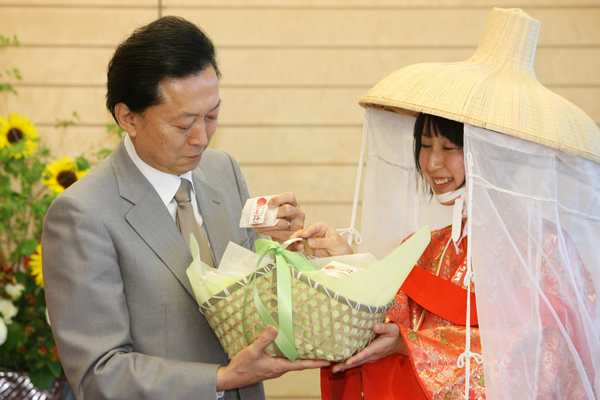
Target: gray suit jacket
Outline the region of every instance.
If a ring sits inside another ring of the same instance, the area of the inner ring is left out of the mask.
[[[43,263],[46,298],[53,331],[65,372],[78,399],[198,399],[215,400],[216,372],[219,365],[226,365],[228,361],[217,339],[199,310],[185,271],[193,259],[170,214],[154,189],[133,163],[121,142],[116,150],[85,177],[69,188],[53,202],[46,217],[43,236]],[[236,161],[225,152],[207,150],[193,176],[199,206],[217,266],[229,241],[253,249],[254,231],[239,228],[239,220],[244,203],[249,196],[246,184]],[[226,392],[226,399],[265,399],[262,384],[257,384]]]

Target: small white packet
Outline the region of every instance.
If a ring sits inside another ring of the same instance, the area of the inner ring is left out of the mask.
[[[277,225],[277,218],[278,208],[269,208],[267,205],[268,201],[276,196],[273,195],[269,196],[265,196],[248,199],[245,204],[240,221],[240,228],[246,228],[269,227]]]
[[[347,265],[337,261],[332,260],[320,270],[327,274],[331,278],[335,279],[352,274],[353,273],[363,270],[363,268],[352,266]]]

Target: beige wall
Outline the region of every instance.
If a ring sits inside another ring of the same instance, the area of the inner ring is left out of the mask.
[[[400,67],[419,62],[436,61],[463,61],[474,52],[493,6],[522,8],[542,23],[535,66],[537,77],[544,85],[573,102],[600,124],[600,0],[527,0],[523,1],[449,0],[33,0],[0,0],[0,35],[18,35],[22,46],[0,51],[0,72],[12,66],[20,69],[24,79],[15,86],[20,96],[0,96],[0,116],[15,111],[28,115],[35,122],[44,141],[57,157],[87,155],[105,146],[113,147],[117,140],[106,132],[106,125],[112,122],[104,107],[105,66],[115,46],[129,31],[162,15],[177,14],[198,23],[217,44],[222,71],[221,94],[223,103],[219,128],[211,146],[231,152],[240,162],[252,195],[267,195],[289,190],[294,191],[307,214],[308,223],[323,219],[341,228],[349,225],[362,130],[363,110],[356,102],[376,82]],[[266,385],[269,399],[319,399],[318,372],[308,371],[285,376]],[[55,129],[56,120],[69,118],[74,110],[82,117],[74,127]]]

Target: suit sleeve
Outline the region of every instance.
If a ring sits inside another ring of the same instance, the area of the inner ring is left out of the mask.
[[[240,200],[241,207],[243,208],[246,202],[246,200],[250,198],[249,192],[246,181],[242,173],[239,165],[236,159],[228,153],[224,152],[228,157],[231,163],[236,180],[237,184],[237,190]],[[254,251],[254,241],[256,238],[256,234],[252,228],[246,228],[248,232],[249,238],[249,246],[248,248]]]
[[[53,331],[66,374],[79,399],[130,399],[134,398],[153,399],[215,399],[217,365],[178,361],[137,353],[131,337],[128,304],[116,249],[109,233],[100,217],[81,200],[65,192],[54,201],[47,215],[43,235],[43,268],[47,302]]]

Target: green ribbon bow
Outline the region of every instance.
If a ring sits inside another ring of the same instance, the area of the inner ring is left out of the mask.
[[[292,309],[290,264],[299,271],[315,271],[315,269],[309,261],[301,253],[284,250],[279,243],[270,240],[262,239],[258,239],[255,244],[256,250],[260,257],[254,272],[251,277],[253,284],[253,293],[254,305],[263,322],[267,327],[276,326],[279,330],[275,343],[284,355],[291,361],[295,361],[298,355],[294,340]],[[256,272],[264,256],[270,253],[274,253],[276,264],[278,315],[279,323],[276,322],[270,314],[260,298],[260,295],[256,286]],[[248,294],[248,289],[245,294],[243,311],[245,311],[246,297]]]

